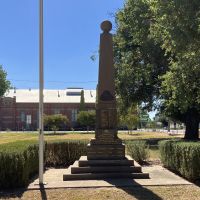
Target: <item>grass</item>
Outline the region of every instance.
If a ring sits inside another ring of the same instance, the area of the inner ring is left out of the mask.
[[[39,200],[42,199],[49,199],[54,200],[59,199],[82,200],[102,200],[106,199],[113,200],[122,200],[120,199],[133,200],[139,199],[146,200],[176,200],[196,200],[200,199],[200,188],[194,185],[190,185],[188,186],[155,186],[141,187],[143,186],[124,188],[104,188],[72,189],[57,189],[39,190],[17,191],[4,193],[0,193],[0,199],[9,199],[13,200],[22,199],[22,200],[35,199]]]
[[[3,132],[5,133],[0,133],[0,144],[10,143],[18,141],[28,141],[26,140],[33,141],[37,141],[38,139],[38,133],[34,132],[25,132],[21,133],[9,132],[7,133]],[[177,136],[171,136],[165,133],[151,132],[135,132],[131,134],[123,133],[119,133],[118,136],[123,140],[129,140],[148,139],[162,139],[177,138]],[[94,137],[94,133],[80,133],[76,132],[74,133],[56,134],[57,135],[51,134],[45,134],[45,140],[48,141],[67,140],[89,140]],[[178,137],[182,137],[180,136],[178,136]]]
[[[37,143],[38,141],[38,133],[36,132],[6,132],[8,133],[2,132],[4,133],[0,133],[0,145],[11,143],[16,142],[21,142],[30,143],[31,141]],[[131,134],[126,133],[128,132],[121,132],[117,135],[123,140],[141,140],[158,139],[158,140],[162,139],[177,138],[177,136],[169,136],[169,135],[165,133],[155,132],[134,132]],[[45,133],[45,141],[50,142],[56,141],[71,140],[89,140],[94,137],[94,132],[92,133],[87,133],[73,132],[75,133],[68,132],[70,133],[60,134],[52,134],[54,133],[49,134]],[[149,160],[158,160],[160,156],[157,146],[150,146],[149,152],[150,156]],[[179,135],[178,137],[183,137]]]
[[[160,155],[159,150],[157,145],[153,146],[150,146],[149,149],[149,155],[150,153],[149,157],[150,155],[150,160],[159,160],[160,159]]]
[[[37,144],[36,141],[15,141],[17,142],[8,143],[4,143],[0,145],[0,153],[18,153],[22,152],[27,149],[30,145],[35,144]]]

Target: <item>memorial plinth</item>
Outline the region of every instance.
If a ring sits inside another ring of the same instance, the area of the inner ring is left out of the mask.
[[[134,166],[134,160],[128,156],[125,156],[125,146],[122,142],[122,140],[118,138],[117,133],[117,119],[116,98],[115,94],[114,73],[113,53],[113,49],[112,34],[108,32],[112,29],[112,25],[110,21],[105,21],[101,24],[101,28],[103,32],[100,37],[100,48],[99,71],[97,91],[96,118],[96,123],[95,138],[91,139],[91,140],[87,147],[87,156],[82,156],[79,161],[76,161],[73,166],[70,166],[71,174],[63,175],[63,180],[73,180],[92,179],[115,178],[149,178],[149,174],[142,173],[140,165]]]

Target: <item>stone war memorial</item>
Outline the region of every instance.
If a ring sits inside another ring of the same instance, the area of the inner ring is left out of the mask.
[[[112,25],[110,21],[105,21],[101,23],[101,28],[103,32],[100,37],[100,49],[99,72],[97,91],[96,118],[96,123],[95,138],[91,139],[91,140],[87,147],[87,156],[83,156],[71,166],[66,170],[66,174],[63,175],[63,181],[72,180],[89,180],[94,179],[117,178],[149,178],[149,173],[142,173],[141,167],[130,157],[125,155],[125,146],[122,142],[122,140],[118,138],[117,133],[117,118],[116,99],[115,95],[114,72],[113,53],[113,49],[112,34],[108,32],[110,32],[112,28]]]

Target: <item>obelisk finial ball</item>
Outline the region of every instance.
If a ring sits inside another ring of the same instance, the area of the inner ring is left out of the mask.
[[[109,32],[112,28],[112,23],[110,21],[106,20],[107,21],[103,21],[101,24],[101,29],[105,32]]]

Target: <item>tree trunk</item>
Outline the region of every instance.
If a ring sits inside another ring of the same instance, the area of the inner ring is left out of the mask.
[[[187,114],[185,124],[186,125],[185,136],[184,138],[190,140],[195,140],[199,139],[199,122],[200,122],[198,113],[195,109],[191,109]]]

